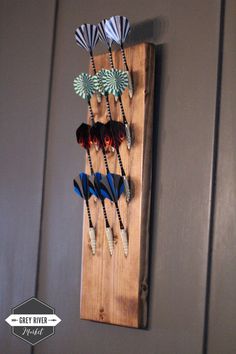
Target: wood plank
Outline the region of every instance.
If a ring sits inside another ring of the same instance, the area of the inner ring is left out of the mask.
[[[235,96],[236,88],[236,70],[235,66],[236,58],[236,44],[235,40],[236,32],[236,4],[234,0],[226,1],[223,53],[222,86],[220,117],[220,124],[216,186],[216,199],[214,223],[213,248],[212,259],[212,271],[210,297],[209,327],[208,350],[208,354],[234,354],[236,351],[236,284],[235,280],[236,268],[236,211],[235,207],[236,203],[236,160],[235,156],[236,146],[236,122],[235,118],[236,106]]]
[[[31,350],[25,343],[11,334],[11,328],[4,322],[4,318],[8,317],[12,308],[35,294],[41,212],[46,128],[47,122],[49,86],[55,9],[55,1],[0,1],[0,46],[1,50],[0,61],[0,86],[1,91],[0,102],[1,111],[0,126],[0,164],[1,168],[0,179],[1,196],[0,201],[0,295],[1,328],[0,333],[0,353],[30,354]]]
[[[134,144],[129,152],[124,141],[121,146],[120,151],[126,173],[130,178],[133,193],[133,197],[128,205],[123,195],[119,203],[122,219],[129,235],[129,251],[127,259],[124,255],[117,216],[114,207],[110,202],[106,200],[106,207],[109,221],[112,225],[115,241],[113,256],[110,256],[107,245],[104,220],[100,202],[91,198],[90,203],[92,218],[95,223],[97,242],[96,254],[92,255],[88,242],[88,223],[86,209],[84,215],[83,251],[82,270],[81,308],[81,318],[97,321],[133,327],[139,327],[146,324],[146,297],[148,291],[147,276],[148,255],[147,251],[149,236],[149,222],[151,187],[151,168],[153,104],[154,84],[154,46],[147,44],[140,44],[126,49],[127,62],[133,73],[135,92],[133,99],[129,99],[127,91],[122,96],[123,104],[134,135]],[[107,122],[105,100],[100,106],[94,97],[92,101],[92,106],[95,113],[95,121]],[[105,174],[105,168],[101,152],[97,153],[93,148],[91,155],[95,170]],[[116,155],[111,153],[107,155],[110,171],[116,173],[121,174]],[[97,70],[104,68],[109,68],[108,55],[104,54],[95,57],[95,63]],[[112,116],[122,121],[119,110],[119,104],[114,104],[114,99],[110,97]],[[123,68],[120,50],[113,53],[116,68]],[[86,172],[90,173],[89,165],[87,160],[86,165]]]

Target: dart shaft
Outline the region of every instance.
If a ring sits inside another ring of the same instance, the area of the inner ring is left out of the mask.
[[[134,92],[133,85],[133,81],[131,73],[129,70],[129,69],[126,59],[125,53],[122,42],[121,44],[121,47],[122,59],[126,70],[128,75],[128,83],[129,97],[132,98],[133,96],[133,90]]]
[[[104,200],[101,200],[103,212],[105,221],[106,228],[110,228],[110,227],[106,211]]]
[[[89,204],[88,200],[85,200],[86,204],[87,211],[89,223],[89,227],[92,228],[93,228],[93,225],[91,216]]]
[[[124,228],[124,227],[121,217],[119,207],[117,202],[115,202],[115,206],[119,222],[120,228],[122,231]]]
[[[129,70],[128,65],[126,59],[125,52],[123,46],[123,44],[121,44],[121,49],[123,64],[124,62],[125,68],[128,72]]]
[[[88,104],[89,112],[91,123],[92,127],[94,124],[94,114],[92,109],[91,102],[92,101],[88,100]]]
[[[93,54],[92,51],[90,51],[90,59],[92,67],[93,73],[95,76],[97,71],[96,70]],[[101,95],[98,93],[96,94],[98,103],[101,103]]]
[[[124,124],[128,124],[125,113],[122,100],[121,96],[118,97],[118,98],[120,106],[122,116]]]
[[[92,68],[94,75],[96,75],[96,70],[93,54],[91,50],[90,52],[90,57]]]
[[[111,68],[114,69],[114,65],[112,53],[111,47],[110,46],[108,50],[109,52],[109,63]]]
[[[112,120],[112,116],[111,113],[109,100],[108,95],[105,95],[106,103],[106,105],[108,116],[109,119]]]
[[[106,170],[107,175],[110,171],[109,170],[109,168],[108,163],[105,150],[103,146],[102,148],[102,152],[105,166]]]
[[[87,149],[88,160],[89,162],[90,172],[92,176],[94,174],[94,170],[93,169],[91,157],[89,149]]]
[[[116,149],[119,165],[121,170],[121,175],[124,176],[125,176],[125,172],[121,158],[118,146]]]

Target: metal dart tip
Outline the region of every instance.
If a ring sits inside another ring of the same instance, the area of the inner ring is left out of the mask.
[[[123,246],[124,254],[127,258],[128,254],[128,240],[127,231],[125,229],[121,229],[120,232]]]
[[[90,227],[89,229],[90,245],[91,243],[92,254],[95,255],[96,251],[96,240],[95,229],[92,227]]]
[[[129,202],[131,198],[131,193],[129,184],[128,180],[126,176],[123,176],[124,188],[125,189],[126,201]]]
[[[108,244],[109,251],[111,256],[112,256],[113,252],[113,235],[112,231],[110,227],[109,227],[107,228],[106,229],[106,233]]]

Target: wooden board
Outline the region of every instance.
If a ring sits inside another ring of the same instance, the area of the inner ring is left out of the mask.
[[[129,204],[126,203],[124,195],[120,198],[119,205],[124,224],[128,231],[129,241],[129,253],[127,258],[124,256],[117,217],[114,206],[106,200],[106,207],[110,224],[113,230],[115,242],[113,255],[111,257],[108,250],[101,203],[91,198],[90,203],[92,219],[96,227],[97,246],[96,255],[92,255],[89,242],[87,214],[84,210],[82,273],[81,300],[80,314],[82,319],[91,320],[132,327],[145,327],[147,322],[147,302],[148,286],[147,281],[150,198],[151,193],[152,141],[153,100],[154,86],[154,46],[147,44],[141,44],[126,49],[127,61],[133,75],[135,93],[132,101],[128,96],[128,92],[123,93],[122,98],[127,118],[131,125],[134,137],[132,149],[128,152],[125,141],[121,144],[120,152],[126,173],[130,178],[133,197]],[[95,96],[92,100],[92,105],[96,121],[107,122],[104,98],[99,106]],[[94,169],[105,174],[105,170],[102,153],[93,149],[91,153]],[[107,155],[110,171],[120,174],[116,153]],[[109,67],[107,54],[94,57],[97,70]],[[112,116],[116,119],[121,120],[119,105],[115,103],[113,97],[110,97]],[[115,67],[123,69],[120,51],[113,53]],[[89,173],[88,161],[86,163],[86,172]]]

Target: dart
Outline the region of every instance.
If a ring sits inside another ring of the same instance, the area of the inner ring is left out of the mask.
[[[93,49],[94,49],[99,39],[98,34],[98,30],[96,25],[86,24],[82,24],[81,26],[76,29],[75,34],[76,43],[88,52],[90,56],[90,59],[94,75],[96,74],[96,70],[93,53]],[[99,103],[101,102],[101,98],[100,94],[97,94],[97,99]]]
[[[101,181],[100,179],[101,193],[103,194],[104,198],[108,199],[114,203],[119,222],[120,229],[120,233],[122,241],[124,253],[127,258],[128,255],[128,239],[127,232],[124,226],[122,221],[118,204],[118,201],[120,197],[124,190],[124,185],[122,176],[121,176],[114,174],[110,174],[110,173],[105,176],[102,176]]]
[[[113,16],[108,20],[106,20],[104,24],[104,28],[106,33],[106,36],[114,41],[119,45],[121,50],[123,63],[128,74],[129,82],[129,95],[131,99],[133,96],[133,82],[132,78],[127,62],[123,45],[130,30],[130,26],[129,22],[127,18],[123,16]]]
[[[89,164],[90,170],[91,175],[95,174],[94,173],[91,156],[90,154],[90,150],[92,143],[90,132],[91,126],[87,124],[83,123],[77,128],[76,133],[76,135],[78,144],[82,146],[86,150],[88,157]]]
[[[111,256],[113,253],[113,235],[112,230],[109,223],[105,206],[104,197],[101,191],[100,181],[102,177],[101,173],[96,173],[93,175],[89,176],[89,186],[91,193],[95,196],[100,199],[102,206],[105,222],[106,233],[108,244],[108,248]]]
[[[104,89],[108,94],[112,94],[116,97],[118,97],[119,102],[121,110],[122,117],[126,132],[127,144],[128,149],[130,149],[132,143],[130,127],[126,118],[126,117],[121,97],[122,92],[123,92],[128,85],[128,80],[127,73],[120,70],[114,69],[110,70],[106,70],[103,74],[102,78],[102,82],[104,87]],[[96,80],[95,78],[95,82],[96,84]]]
[[[94,255],[96,251],[96,240],[95,229],[93,226],[90,209],[89,204],[89,198],[90,198],[92,194],[89,188],[88,176],[84,173],[80,173],[73,181],[74,187],[75,192],[82,198],[85,200],[87,210],[89,225],[89,234],[92,253]]]

